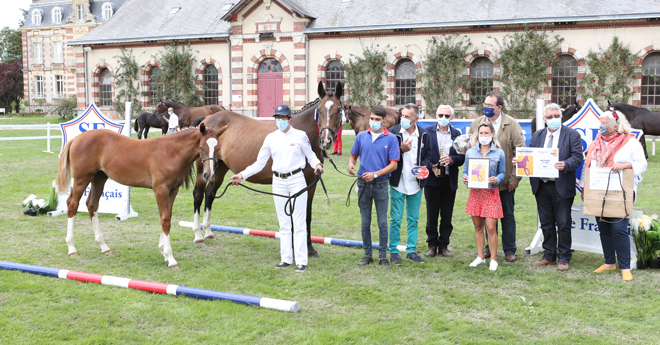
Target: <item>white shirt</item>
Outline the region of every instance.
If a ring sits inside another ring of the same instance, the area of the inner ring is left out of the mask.
[[[371,133],[372,139],[372,143],[375,142],[375,141],[380,135],[384,133],[385,132],[379,133],[374,133],[373,131],[369,132]]]
[[[553,136],[553,143],[552,148],[558,148],[558,144],[560,136],[561,126],[556,130],[557,131],[551,132],[548,128],[545,140],[542,148],[546,148],[549,140],[550,136]]]
[[[437,132],[438,149],[439,147],[438,153],[440,153],[440,149],[443,149],[443,156],[448,156],[452,145],[451,135],[451,131],[448,125],[446,133],[442,132],[439,125],[438,126]]]
[[[504,114],[501,112],[496,120],[492,124],[494,127],[495,131],[495,135],[497,135],[501,126],[502,120],[502,118]]]
[[[178,116],[174,113],[173,112],[170,116],[169,120],[169,124],[168,128],[175,128],[179,126],[179,120]]]
[[[420,188],[416,178],[412,173],[412,169],[415,165],[416,159],[418,155],[418,149],[419,133],[418,128],[415,124],[415,131],[410,135],[405,129],[401,128],[400,132],[404,142],[410,138],[412,141],[411,146],[411,150],[407,152],[402,152],[402,172],[398,186],[392,187],[399,192],[408,195],[412,195],[419,192]]]
[[[290,127],[286,133],[277,130],[267,135],[258,154],[256,162],[249,166],[241,172],[243,179],[247,179],[261,171],[265,166],[269,158],[273,158],[272,170],[281,173],[288,173],[306,166],[306,158],[312,168],[321,163],[312,150],[309,140],[306,133],[300,130]]]
[[[634,190],[636,193],[638,183],[643,180],[642,175],[647,169],[648,164],[644,154],[643,148],[640,142],[634,138],[630,138],[626,144],[617,151],[612,160],[614,164],[625,162],[629,162],[632,164],[634,176]],[[586,169],[582,169],[582,178],[578,182],[580,187],[584,187],[584,182]],[[594,159],[592,159],[591,166],[598,167],[598,162]]]

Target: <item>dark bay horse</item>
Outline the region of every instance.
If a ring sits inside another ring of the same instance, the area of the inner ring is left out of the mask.
[[[179,128],[183,128],[190,127],[196,118],[203,116],[211,115],[218,112],[227,110],[225,108],[219,105],[209,105],[198,107],[192,107],[179,102],[166,101],[160,100],[153,113],[162,114],[167,113],[168,108],[172,107],[174,112],[179,118]]]
[[[100,227],[97,210],[106,180],[110,178],[119,183],[129,186],[153,189],[159,210],[162,229],[158,247],[170,267],[178,269],[178,265],[172,254],[169,235],[171,223],[172,207],[180,186],[185,183],[186,188],[192,178],[192,164],[198,159],[203,145],[217,140],[227,127],[219,128],[208,128],[203,124],[198,128],[192,128],[169,135],[145,140],[130,138],[108,130],[93,130],[83,133],[67,142],[61,154],[57,179],[57,187],[61,194],[70,188],[72,171],[73,171],[74,185],[67,200],[68,214],[68,221],[66,241],[68,248],[68,255],[77,257],[77,251],[74,245],[74,220],[80,199],[91,181],[91,187],[86,204],[89,212],[96,241],[104,254],[113,254],[105,243]]]
[[[572,105],[562,112],[562,123],[566,122],[567,121],[580,110],[582,106],[576,101],[574,105]],[[531,121],[531,125],[532,133],[536,132],[536,117],[533,117]]]
[[[635,129],[639,129],[643,131],[644,135],[640,137],[640,143],[642,144],[646,158],[649,158],[646,149],[646,142],[645,135],[649,135],[656,136],[660,135],[660,113],[651,111],[647,108],[634,106],[624,103],[613,103],[608,100],[608,108],[611,110],[617,110],[624,114],[626,118],[629,122],[631,127]]]
[[[211,210],[217,191],[223,183],[226,174],[230,170],[234,173],[238,173],[256,161],[258,153],[266,136],[277,129],[274,123],[261,121],[239,114],[225,111],[206,117],[202,123],[209,127],[215,128],[231,122],[231,125],[219,140],[214,156],[218,160],[207,160],[202,163],[202,159],[197,160],[197,178],[196,187],[193,193],[194,199],[194,210],[193,231],[195,236],[194,243],[199,244],[204,243],[204,239],[215,239],[210,229],[211,221]],[[293,114],[291,122],[292,127],[306,132],[313,150],[320,161],[324,161],[319,141],[318,126],[314,119],[317,108],[324,106],[319,98],[303,108],[300,112]],[[308,197],[306,218],[308,251],[309,257],[320,257],[318,253],[313,247],[311,241],[312,204],[316,187],[312,187],[308,192]],[[259,173],[247,179],[248,182],[260,184],[272,184],[272,160],[269,160],[264,169]],[[312,183],[316,176],[311,167],[307,166],[303,172],[308,185]],[[205,198],[205,204],[203,226],[205,232],[202,238],[200,226],[200,207]],[[208,156],[207,152],[202,151],[202,156]],[[203,178],[206,173],[207,179]]]
[[[150,127],[159,128],[162,130],[162,135],[166,134],[168,127],[168,123],[163,118],[163,116],[156,113],[143,112],[135,119],[134,129],[137,134],[138,139],[142,139],[142,135],[144,134],[144,138],[147,139],[147,135],[149,131]]]
[[[324,87],[323,82],[319,82],[318,87],[318,93],[320,100],[315,116],[319,127],[320,145],[323,150],[329,150],[333,148],[334,141],[337,139],[337,133],[344,117],[345,112],[342,106],[341,97],[343,94],[343,84],[338,82],[334,93],[327,93]]]
[[[360,132],[367,130],[369,127],[369,121],[370,109],[357,107],[352,107],[354,106],[344,104],[344,108],[346,116],[351,126],[354,130],[356,135]],[[386,108],[387,115],[383,123],[383,128],[390,128],[398,124],[400,120],[400,113],[395,110],[390,108]]]

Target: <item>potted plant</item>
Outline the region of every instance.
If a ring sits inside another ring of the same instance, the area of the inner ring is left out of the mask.
[[[646,265],[647,261],[650,257],[651,245],[650,241],[648,240],[647,231],[651,229],[651,218],[647,216],[643,216],[642,218],[633,219],[632,224],[632,234],[636,249],[637,257],[637,269],[647,269]]]
[[[651,229],[646,232],[647,241],[649,242],[649,255],[650,257],[647,263],[647,267],[653,269],[660,269],[660,260],[659,256],[660,252],[660,222],[656,219],[652,219],[651,224]]]

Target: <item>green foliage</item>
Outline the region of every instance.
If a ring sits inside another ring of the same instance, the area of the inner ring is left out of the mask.
[[[49,112],[63,119],[65,119],[69,117],[73,117],[74,112],[77,107],[77,97],[74,95],[70,96],[70,97],[57,100],[55,106],[51,108]]]
[[[454,106],[461,103],[462,99],[462,89],[470,89],[470,80],[463,77],[464,61],[466,55],[472,45],[470,39],[465,35],[461,41],[459,34],[447,35],[442,38],[433,37],[428,40],[428,45],[426,53],[426,58],[422,63],[422,78],[424,82],[421,88],[421,93],[425,101],[430,114],[435,114],[435,109],[442,104],[447,104]]]
[[[369,48],[362,45],[363,51],[363,56],[359,56],[352,54],[345,68],[348,92],[347,95],[347,101],[356,106],[369,107],[379,104],[386,98],[384,83],[386,76],[385,68],[387,64],[386,60],[387,52],[392,50],[388,46],[381,50],[379,45],[371,45]]]
[[[22,60],[22,38],[20,29],[13,29],[9,27],[4,27],[0,32],[0,63],[8,63],[15,60]]]
[[[118,61],[118,67],[115,73],[115,85],[118,91],[116,94],[116,100],[113,105],[114,109],[120,114],[123,114],[125,110],[125,102],[132,102],[131,108],[134,115],[142,113],[142,105],[138,98],[140,94],[140,78],[139,80],[140,70],[144,68],[144,65],[139,65],[132,51],[122,47],[120,51],[121,55],[114,56]]]
[[[587,73],[582,80],[581,85],[582,97],[586,99],[591,98],[598,104],[606,104],[607,99],[617,103],[628,103],[633,93],[632,86],[633,77],[639,72],[634,68],[635,61],[639,57],[639,52],[633,53],[630,49],[630,43],[624,46],[617,36],[614,36],[610,45],[605,49],[599,46],[599,51],[595,52],[590,50],[586,59]]]
[[[535,99],[543,93],[543,87],[547,85],[546,69],[556,63],[558,59],[556,52],[560,50],[560,45],[563,40],[559,35],[552,36],[544,29],[535,32],[528,28],[521,32],[508,33],[500,42],[496,37],[488,36],[495,41],[497,58],[500,64],[501,73],[493,79],[501,83],[500,92],[505,100],[510,115],[517,117],[526,117],[534,115]]]
[[[190,106],[198,106],[202,105],[202,97],[201,92],[195,83],[198,79],[197,75],[193,73],[193,67],[196,60],[191,47],[189,43],[180,46],[178,42],[174,42],[171,46],[164,46],[164,50],[153,57],[161,62],[161,69],[162,73],[161,78],[164,84],[163,97],[167,100],[179,101]]]

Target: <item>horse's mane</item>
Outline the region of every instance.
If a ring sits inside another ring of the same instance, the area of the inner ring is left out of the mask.
[[[633,111],[638,110],[646,112],[653,113],[652,111],[648,109],[643,107],[639,107],[625,103],[613,103],[607,106],[609,110],[609,107],[613,107],[618,108],[622,110],[631,110]]]
[[[291,114],[294,115],[295,115],[300,113],[310,108],[314,107],[320,103],[321,99],[317,97],[315,100],[308,103],[299,110],[296,111]]]
[[[189,106],[181,102],[177,101],[170,100],[165,102],[176,104],[176,105]]]

